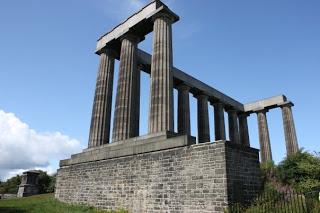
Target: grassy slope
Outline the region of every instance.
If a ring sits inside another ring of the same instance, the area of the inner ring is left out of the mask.
[[[92,207],[80,205],[73,205],[67,204],[60,202],[54,198],[53,194],[44,194],[42,195],[38,195],[25,198],[17,198],[4,200],[0,200],[0,212],[3,213],[111,213],[110,211],[106,211],[98,210]],[[119,213],[124,212],[125,211],[119,211]]]

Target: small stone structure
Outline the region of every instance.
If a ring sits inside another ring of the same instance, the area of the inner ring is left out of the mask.
[[[96,86],[90,130],[88,148],[77,154],[72,155],[70,159],[61,160],[57,176],[55,196],[59,200],[72,203],[84,203],[107,209],[124,208],[132,212],[221,212],[230,204],[236,202],[249,203],[261,189],[259,162],[259,150],[250,147],[247,117],[253,113],[257,113],[261,148],[261,161],[272,160],[266,114],[267,110],[278,107],[282,108],[288,155],[296,152],[298,148],[290,102],[283,95],[248,104],[243,104],[178,69],[173,66],[172,47],[172,25],[179,20],[178,16],[159,0],[155,0],[98,39],[96,53],[101,57]],[[150,74],[150,94],[148,135],[139,135],[140,89],[140,70]],[[198,131],[197,141],[191,134],[189,97],[191,93],[197,99]],[[113,129],[110,131],[113,92],[114,64],[116,59],[120,61],[114,112]],[[139,49],[138,44],[153,30],[153,51],[151,55]],[[178,132],[174,132],[173,89],[178,90],[177,122]],[[212,107],[214,111],[214,140],[210,139],[209,116],[208,109]],[[226,137],[225,111],[228,116],[229,141]]]
[[[39,192],[39,188],[38,181],[39,171],[35,170],[31,170],[23,173],[21,183],[19,187],[17,197],[25,197],[38,194]]]

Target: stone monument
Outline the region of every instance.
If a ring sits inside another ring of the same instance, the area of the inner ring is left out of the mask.
[[[31,170],[23,173],[21,183],[19,187],[17,197],[25,197],[38,194],[39,193],[39,189],[38,182],[39,171],[35,170]]]
[[[268,110],[278,107],[282,107],[288,155],[296,152],[298,147],[291,108],[293,104],[283,95],[247,104],[243,104],[173,66],[172,47],[172,27],[175,22],[179,21],[179,17],[159,0],[154,0],[126,20],[98,39],[96,52],[100,57],[100,64],[97,78],[89,137],[88,148],[68,159],[61,160],[57,176],[55,197],[64,202],[88,204],[105,209],[113,210],[123,208],[133,212],[223,212],[228,205],[235,202],[249,203],[261,189],[259,150],[250,147],[247,117],[254,113],[258,114],[258,120],[262,162],[272,160],[266,114]],[[150,97],[148,125],[148,135],[139,135],[140,89],[140,71],[150,74]],[[190,115],[190,93],[197,100],[198,132],[197,138],[191,136]],[[153,32],[153,51],[151,55],[138,48],[139,44],[150,32]],[[112,96],[115,59],[120,61],[114,110],[112,110]],[[174,132],[174,99],[173,92],[175,88],[178,92],[177,123],[178,131]],[[209,110],[214,109],[214,136],[212,140],[209,125]],[[114,111],[112,135],[110,127],[112,111]],[[225,112],[228,117],[228,130],[225,126]],[[225,136],[229,130],[229,139]]]

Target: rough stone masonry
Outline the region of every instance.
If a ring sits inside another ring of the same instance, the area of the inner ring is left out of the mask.
[[[57,176],[55,197],[62,201],[87,204],[111,210],[122,208],[132,212],[223,212],[225,208],[235,202],[248,203],[257,195],[261,186],[259,170],[259,150],[250,147],[249,133],[247,117],[256,112],[258,119],[261,162],[266,162],[272,159],[266,111],[276,108],[282,109],[287,155],[294,153],[298,150],[298,145],[292,111],[293,104],[283,95],[262,100],[247,104],[243,104],[178,69],[173,66],[172,41],[172,25],[179,20],[178,16],[159,0],[154,0],[107,33],[100,37],[97,43],[96,53],[100,56],[100,64],[97,79],[89,137],[88,148],[68,159],[61,160]],[[148,135],[139,135],[140,89],[140,71],[150,74],[150,96],[148,126]],[[190,113],[190,93],[197,99],[197,138],[191,136]],[[151,55],[139,49],[139,43],[153,31],[153,51]],[[114,110],[112,110],[112,95],[115,59],[120,61]],[[177,122],[178,131],[174,133],[174,88],[178,91]],[[209,109],[214,110],[214,141],[210,141]],[[229,139],[226,138],[225,113],[227,115]],[[114,116],[112,134],[110,129],[112,112]]]

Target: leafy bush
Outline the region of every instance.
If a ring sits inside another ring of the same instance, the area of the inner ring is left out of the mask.
[[[21,182],[21,176],[18,175],[9,179],[5,182],[1,182],[0,185],[0,194],[8,193],[12,194],[16,194],[18,191],[19,186]]]
[[[277,170],[276,174],[278,179],[284,184],[290,185],[297,190],[307,193],[315,189],[320,189],[320,158],[319,153],[315,153],[315,155],[300,150],[298,153],[289,156],[277,166]]]

